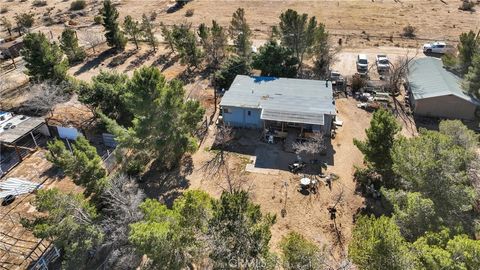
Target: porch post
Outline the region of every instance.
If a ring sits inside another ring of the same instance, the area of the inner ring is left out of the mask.
[[[38,148],[38,145],[35,138],[32,131],[31,133],[30,131],[30,134],[32,138],[36,148],[37,146]]]
[[[19,161],[22,161],[23,160],[21,154],[20,155],[20,150],[18,148],[16,143],[14,143],[14,147],[17,155],[19,159]]]

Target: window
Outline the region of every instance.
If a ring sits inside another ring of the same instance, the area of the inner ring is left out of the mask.
[[[227,108],[223,108],[223,113],[230,113],[229,109]]]
[[[247,115],[250,116],[251,116],[251,111],[247,111]]]

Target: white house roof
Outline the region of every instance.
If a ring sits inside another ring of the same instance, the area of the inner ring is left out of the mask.
[[[222,106],[262,109],[261,119],[288,122],[311,124],[324,125],[324,114],[336,115],[331,82],[316,80],[294,79],[287,78],[261,77],[238,75],[228,90],[224,95],[220,104]]]

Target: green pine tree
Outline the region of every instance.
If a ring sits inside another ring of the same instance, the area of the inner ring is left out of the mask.
[[[398,227],[393,220],[387,217],[383,216],[379,218],[362,216],[356,222],[352,235],[352,239],[348,248],[348,255],[352,262],[357,266],[359,270],[384,270],[387,265],[388,269],[397,270],[401,270],[416,269],[417,262],[414,255],[410,252],[410,248],[408,244],[402,236]]]
[[[276,41],[271,41],[259,48],[259,52],[253,56],[252,68],[261,70],[261,76],[284,77],[291,78],[296,77],[299,63],[298,59],[294,56],[291,50],[280,45],[278,45]]]
[[[325,259],[325,254],[323,254],[318,246],[310,241],[300,234],[295,232],[291,232],[283,237],[280,243],[280,247],[282,252],[282,256],[283,264],[285,270],[294,270],[298,269],[311,270],[322,269],[323,264]]]
[[[147,159],[158,159],[165,167],[170,168],[177,163],[184,153],[194,151],[197,146],[196,141],[192,134],[196,130],[198,122],[202,119],[204,111],[198,101],[184,99],[185,91],[181,82],[177,80],[167,81],[157,67],[142,67],[134,72],[132,79],[127,83],[126,90],[122,97],[125,103],[125,107],[131,112],[134,117],[131,128],[127,129],[117,125],[114,121],[106,121],[109,130],[117,136],[120,148],[129,148],[134,152],[144,155]]]
[[[63,58],[63,53],[59,46],[54,43],[50,43],[43,33],[28,33],[23,40],[24,45],[21,53],[26,63],[27,73],[29,75],[35,79],[61,81],[65,79],[67,75],[68,61]]]
[[[158,46],[158,41],[155,35],[153,27],[154,27],[150,20],[145,13],[142,16],[142,21],[141,28],[144,36],[149,44],[152,48],[154,52],[156,52],[157,44]]]
[[[395,141],[396,134],[400,131],[400,127],[395,118],[391,113],[383,109],[380,109],[373,114],[373,117],[370,123],[370,127],[366,131],[367,139],[364,141],[360,141],[354,138],[354,143],[364,155],[364,159],[368,165],[372,166],[374,170],[382,175],[387,186],[393,186],[392,180],[393,180],[391,151]]]
[[[129,15],[127,15],[124,20],[123,28],[124,28],[126,34],[130,36],[132,38],[137,49],[139,48],[138,43],[138,39],[141,35],[142,33],[142,29],[141,29],[138,21],[133,20],[133,18]]]
[[[477,98],[480,98],[480,53],[478,53],[473,56],[472,65],[468,68],[468,72],[465,76],[463,81],[462,86],[467,93]]]
[[[74,29],[68,28],[67,28],[62,32],[60,40],[60,46],[64,52],[67,56],[69,63],[73,63],[83,61],[86,57],[86,55],[85,50],[78,45],[78,39]]]
[[[102,242],[103,238],[103,234],[101,228],[97,223],[99,216],[95,207],[81,194],[67,194],[60,192],[57,188],[51,189],[42,189],[38,190],[33,204],[42,215],[34,220],[28,220],[24,219],[21,221],[23,226],[32,231],[37,238],[50,240],[58,248],[62,250],[62,269],[88,269],[86,266],[88,262],[90,252]]]
[[[106,31],[105,35],[107,42],[109,46],[114,48],[117,50],[124,50],[127,42],[127,40],[124,36],[122,31],[120,29],[117,21],[119,14],[117,10],[114,6],[110,0],[104,0],[103,7],[100,12],[103,17],[103,21],[102,23]]]
[[[231,56],[224,61],[221,65],[219,70],[213,75],[213,83],[215,88],[219,90],[223,89],[227,91],[231,84],[237,75],[250,75],[250,67],[246,59],[241,57],[235,56]]]
[[[214,202],[212,207],[213,211],[213,216],[209,223],[209,233],[212,238],[213,249],[210,256],[214,264],[214,268],[218,269],[230,266],[234,269],[240,268],[245,265],[258,265],[269,257],[269,243],[271,236],[270,228],[275,222],[276,217],[269,214],[263,215],[260,210],[260,206],[251,202],[247,191],[233,191],[232,193],[224,192],[219,200]],[[231,266],[232,261],[239,265]]]
[[[242,8],[238,8],[233,14],[229,30],[230,36],[234,42],[237,54],[241,57],[248,59],[250,58],[252,44],[251,39],[252,33],[250,28],[246,20],[245,15],[245,10]]]
[[[63,142],[59,140],[55,140],[48,143],[49,152],[47,155],[47,160],[48,160],[62,169],[67,176],[71,177],[74,183],[85,188],[84,192],[86,196],[93,195],[91,194],[99,195],[100,193],[107,184],[107,172],[103,166],[102,160],[97,153],[96,148],[90,145],[88,141],[83,136],[79,136],[72,146],[73,153],[68,150]]]

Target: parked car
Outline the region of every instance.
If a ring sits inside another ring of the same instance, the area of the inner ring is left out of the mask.
[[[423,45],[423,52],[426,53],[435,53],[442,54],[446,53],[447,49],[447,46],[445,42],[434,42],[432,43],[427,43]]]
[[[380,54],[376,56],[376,61],[377,71],[380,73],[384,72],[388,72],[390,68],[390,64],[389,60],[387,56],[383,54]]]
[[[366,55],[364,54],[358,54],[356,63],[357,71],[361,74],[366,74],[368,71],[368,59]]]
[[[343,81],[343,78],[341,74],[337,71],[332,70],[331,72],[330,70],[330,80],[333,81]]]

